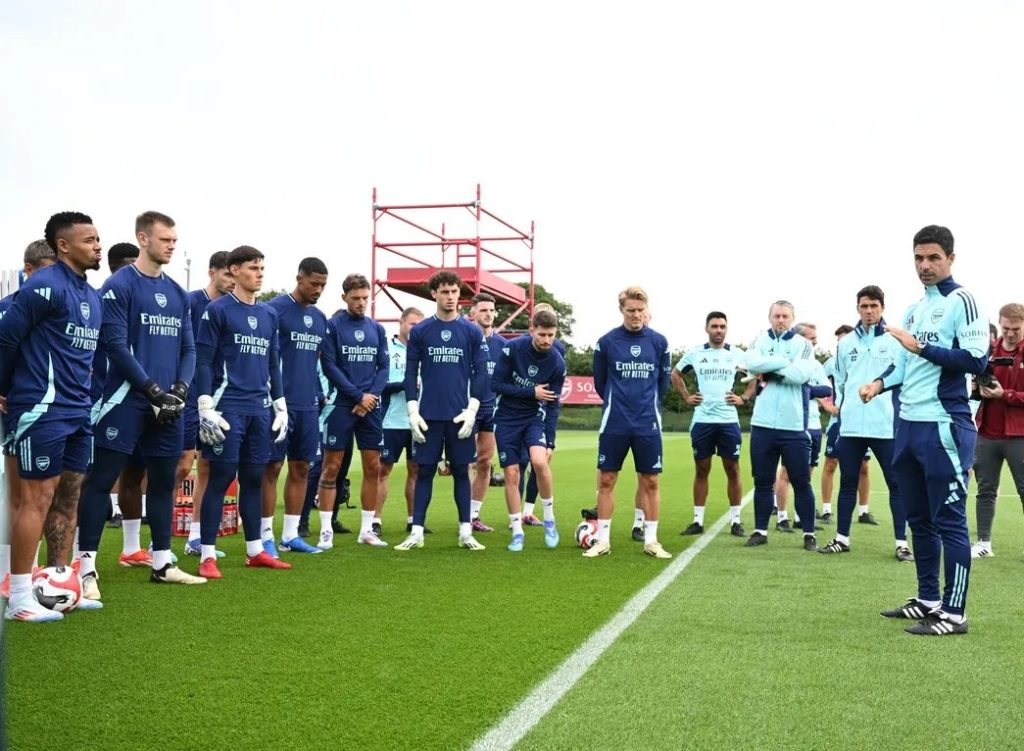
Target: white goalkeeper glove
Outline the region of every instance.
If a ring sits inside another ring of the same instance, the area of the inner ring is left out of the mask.
[[[200,441],[208,445],[222,444],[225,439],[224,431],[231,429],[229,423],[223,419],[220,413],[213,409],[213,399],[208,395],[198,396],[199,433]]]
[[[284,440],[287,437],[289,421],[288,417],[286,399],[282,397],[272,402],[274,417],[270,431],[278,433],[273,442],[278,443]]]
[[[407,408],[412,436],[414,441],[418,443],[425,443],[426,439],[425,434],[428,429],[428,425],[419,414],[419,408],[418,401],[407,401]]]
[[[456,423],[462,423],[462,427],[458,430],[458,439],[466,439],[471,435],[475,426],[476,416],[480,406],[480,400],[470,397],[468,406],[452,420]]]

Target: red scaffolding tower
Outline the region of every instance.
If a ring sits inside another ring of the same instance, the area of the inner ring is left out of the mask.
[[[534,298],[534,222],[530,222],[529,233],[522,231],[483,206],[478,183],[474,202],[452,203],[383,205],[377,202],[377,188],[373,189],[373,216],[371,317],[382,322],[396,322],[403,307],[395,295],[396,291],[431,300],[427,282],[435,270],[446,269],[456,272],[462,281],[462,304],[466,304],[473,295],[483,292],[492,294],[499,304],[512,304],[513,312],[494,327],[499,331],[505,329],[514,318],[526,309],[532,317]],[[428,229],[426,219],[414,221],[408,217],[414,213],[449,220],[440,222],[440,232]],[[397,310],[390,318],[377,309],[380,294],[392,302]],[[386,219],[388,232],[402,230],[405,235],[384,241],[380,235]],[[459,231],[449,236],[448,225]]]

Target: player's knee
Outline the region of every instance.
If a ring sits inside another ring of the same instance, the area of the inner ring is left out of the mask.
[[[604,491],[613,489],[616,483],[618,474],[617,472],[601,471],[599,474],[599,488]]]
[[[288,476],[290,480],[304,482],[308,480],[310,469],[310,463],[304,460],[288,461]],[[278,467],[278,474],[280,471],[280,464]]]

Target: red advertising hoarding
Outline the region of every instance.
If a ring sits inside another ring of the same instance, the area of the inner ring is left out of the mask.
[[[572,376],[566,376],[560,398],[561,404],[574,405],[602,405],[602,400],[594,388],[594,377]]]

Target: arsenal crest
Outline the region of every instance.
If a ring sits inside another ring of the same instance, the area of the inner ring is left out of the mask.
[[[365,333],[361,330],[356,330],[354,336],[355,334],[355,339],[359,342],[363,342],[365,338]]]
[[[639,357],[642,351],[640,345],[634,345],[630,347],[630,352],[633,357]]]
[[[248,316],[248,323],[252,330],[256,330],[258,326],[258,319],[254,316]]]
[[[442,340],[446,342],[450,341],[452,334],[450,330],[442,330],[441,335]]]
[[[89,304],[86,302],[82,302],[80,305],[80,311],[84,319],[87,320],[90,318],[90,313],[91,313]]]
[[[167,304],[167,297],[162,293],[155,293],[154,297],[156,301],[160,308],[165,308]]]

